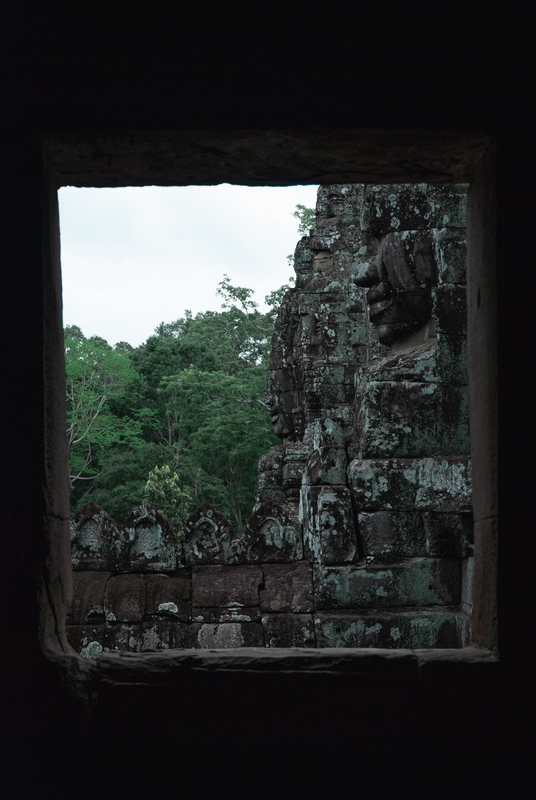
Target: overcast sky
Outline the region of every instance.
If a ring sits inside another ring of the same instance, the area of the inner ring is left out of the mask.
[[[64,312],[64,324],[77,324],[87,336],[98,334],[110,342],[127,341],[136,346],[147,339],[162,320],[168,322],[183,316],[185,308],[194,312],[220,309],[221,299],[214,294],[224,274],[228,274],[232,284],[253,288],[260,310],[264,309],[264,296],[286,282],[293,272],[286,259],[296,246],[298,221],[292,215],[297,203],[313,208],[316,202],[316,186],[275,187],[246,187],[223,184],[210,187],[136,187],[105,189],[62,188],[59,193]]]

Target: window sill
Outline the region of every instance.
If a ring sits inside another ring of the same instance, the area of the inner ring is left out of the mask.
[[[479,679],[497,675],[499,663],[497,655],[487,649],[471,648],[459,649],[397,650],[366,648],[286,649],[241,648],[222,650],[172,650],[146,653],[106,652],[97,661],[97,679],[111,684],[171,684],[189,673],[258,673],[291,674],[302,673],[306,675],[325,674],[375,679],[395,678],[404,679],[417,678],[421,680],[448,677],[470,679],[477,674]]]

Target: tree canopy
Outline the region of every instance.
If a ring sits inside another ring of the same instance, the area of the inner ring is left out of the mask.
[[[181,510],[175,524],[204,500],[214,503],[240,530],[251,511],[259,456],[277,443],[264,402],[267,358],[274,319],[274,307],[282,292],[271,294],[272,307],[266,314],[259,311],[249,288],[233,286],[226,275],[216,290],[222,299],[222,310],[186,315],[169,323],[162,322],[148,340],[135,349],[122,342],[113,347],[98,337],[87,338],[74,326],[65,329],[65,348],[68,389],[68,432],[71,449],[72,504],[75,508],[90,498],[120,520],[147,497],[148,480],[152,502],[159,496],[170,517],[169,496],[181,497]]]
[[[178,536],[184,517],[205,499],[218,507],[240,531],[252,510],[259,457],[279,442],[273,433],[269,414],[264,402],[268,356],[275,319],[287,284],[265,296],[268,312],[260,313],[251,288],[234,286],[226,274],[215,291],[221,299],[221,311],[187,312],[175,321],[159,323],[153,335],[137,348],[123,341],[112,346],[100,337],[86,337],[76,325],[65,328],[65,352],[67,383],[67,429],[69,444],[73,511],[90,498],[119,521],[146,499],[165,515]],[[299,233],[310,222],[312,210],[298,205],[294,214],[300,221]]]

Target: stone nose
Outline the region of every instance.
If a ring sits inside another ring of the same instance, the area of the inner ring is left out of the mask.
[[[390,286],[384,282],[382,282],[370,288],[366,296],[367,302],[372,309],[372,306],[375,314],[379,313],[389,307],[392,301],[392,292]]]

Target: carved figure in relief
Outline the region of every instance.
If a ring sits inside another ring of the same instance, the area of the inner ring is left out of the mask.
[[[378,257],[378,267],[380,281],[369,290],[367,294],[371,320],[377,329],[378,339],[382,344],[391,345],[397,340],[415,332],[426,324],[431,317],[432,305],[431,288],[437,284],[437,273],[431,237],[424,231],[389,232],[382,240]]]

